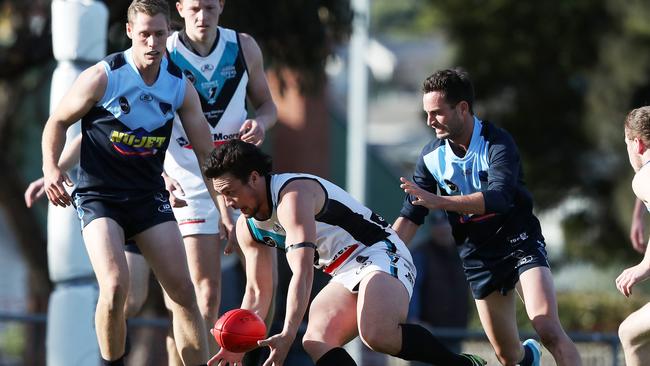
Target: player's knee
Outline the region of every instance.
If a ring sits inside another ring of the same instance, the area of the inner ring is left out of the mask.
[[[389,354],[395,354],[399,352],[399,348],[395,345],[398,344],[391,336],[391,331],[372,325],[366,325],[364,326],[360,326],[359,332],[359,336],[364,344],[374,351]],[[397,333],[397,327],[393,332],[393,333]]]
[[[623,347],[628,348],[633,346],[641,342],[648,335],[644,336],[645,332],[640,332],[639,326],[635,320],[627,318],[619,325],[618,332],[619,338]]]
[[[335,347],[340,347],[340,344],[331,344],[330,342],[326,342],[323,337],[319,336],[312,332],[306,332],[302,339],[303,348],[313,361],[315,362],[319,359],[329,350]]]
[[[139,312],[143,306],[145,301],[146,301],[146,297],[139,294],[134,294],[131,290],[127,297],[125,307],[125,314],[127,318],[131,318],[136,316]]]
[[[197,290],[197,301],[202,314],[208,318],[216,320],[218,314],[220,302],[220,283],[216,280],[203,280],[198,283]]]
[[[318,346],[319,341],[311,337],[310,336],[309,334],[305,334],[302,339],[302,344],[303,348],[308,355],[314,360],[314,356],[317,352]]]
[[[532,324],[536,332],[539,336],[541,342],[546,348],[552,349],[561,342],[564,334],[559,321],[546,316],[539,316],[532,320]]]
[[[165,289],[168,295],[172,302],[183,307],[189,307],[196,306],[196,297],[193,283],[189,279],[177,282],[174,287],[170,289]]]
[[[120,281],[118,279],[111,281],[104,281],[100,286],[99,300],[104,306],[108,307],[109,311],[122,311],[124,307],[128,293],[128,284],[122,282],[125,281]]]

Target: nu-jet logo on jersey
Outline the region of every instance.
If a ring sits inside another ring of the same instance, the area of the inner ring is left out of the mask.
[[[165,142],[167,137],[161,136],[151,136],[146,130],[139,128],[134,131],[120,131],[112,130],[110,136],[110,140],[116,151],[125,156],[146,156],[155,155]]]

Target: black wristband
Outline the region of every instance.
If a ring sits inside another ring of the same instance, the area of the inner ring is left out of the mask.
[[[300,242],[302,243],[298,243],[290,245],[286,247],[285,252],[288,252],[295,249],[306,248],[311,248],[315,250],[317,248],[315,244],[311,242]]]

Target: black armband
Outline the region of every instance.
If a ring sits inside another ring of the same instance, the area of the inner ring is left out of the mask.
[[[311,248],[315,250],[317,248],[315,244],[311,242],[300,242],[302,243],[298,243],[290,245],[286,247],[285,252],[288,252],[295,249],[306,248]]]

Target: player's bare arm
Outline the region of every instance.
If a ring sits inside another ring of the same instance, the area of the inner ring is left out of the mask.
[[[240,215],[237,221],[236,233],[245,261],[245,268],[247,281],[241,307],[256,312],[261,318],[265,318],[270,308],[273,290],[273,259],[276,249],[272,247],[255,242],[247,226],[245,215]]]
[[[64,182],[69,185],[73,185],[70,179],[58,164],[65,142],[66,129],[84,116],[102,97],[106,89],[107,79],[103,66],[98,64],[87,69],[81,73],[68,92],[63,98],[54,112],[45,124],[42,141],[44,186],[47,197],[55,205],[64,207],[71,204],[71,199],[63,187]]]
[[[245,261],[246,280],[247,279],[243,300],[240,308],[251,310],[256,313],[262,318],[266,317],[271,304],[273,289],[273,258],[276,249],[254,241],[247,226],[245,215],[240,215],[237,221],[236,233]],[[231,365],[235,363],[240,364],[244,354],[231,352],[222,348],[208,363],[208,365],[217,365],[220,361],[223,365],[227,362]],[[214,332],[211,328],[210,333]]]
[[[248,67],[249,79],[247,86],[247,97],[251,105],[255,111],[255,115],[254,119],[248,119],[242,125],[241,140],[259,145],[263,142],[266,130],[273,126],[277,119],[277,109],[273,101],[266,77],[264,69],[262,52],[253,37],[243,32],[240,36],[240,40],[245,59]]]
[[[466,214],[478,214],[480,215],[485,213],[485,202],[483,193],[478,192],[467,195],[449,196],[440,196],[422,189],[418,185],[403,177],[399,178],[401,182],[400,186],[406,194],[410,194],[416,197],[412,204],[426,207],[431,210],[440,209]]]
[[[645,253],[646,248],[647,244],[647,238],[645,232],[645,226],[644,222],[647,210],[644,204],[638,197],[635,201],[634,207],[632,215],[632,222],[630,228],[630,238],[632,245],[633,249],[642,254]]]
[[[650,278],[650,251],[646,245],[644,257],[640,263],[623,271],[617,278],[615,282],[618,290],[627,297],[631,296],[633,286],[638,283]],[[632,182],[632,188],[638,199],[644,202],[648,202],[650,199],[650,185],[647,183],[650,182],[650,169],[641,169],[636,174]]]
[[[272,353],[263,365],[282,365],[293,342],[308,305],[313,281],[314,269],[313,264],[315,252],[316,228],[315,215],[323,206],[326,194],[317,182],[306,180],[297,180],[288,184],[281,193],[277,210],[278,219],[286,231],[286,239],[285,243],[287,260],[292,273],[287,293],[287,305],[284,326],[282,332],[258,343],[270,347]]]
[[[66,172],[79,162],[81,143],[81,135],[79,134],[69,143],[65,145],[58,164],[61,169]],[[45,194],[43,176],[30,183],[24,194],[25,203],[27,207],[30,207]]]
[[[419,225],[415,223],[409,219],[405,217],[399,216],[393,224],[392,227],[396,232],[400,238],[404,241],[404,243],[408,245],[415,235],[419,226]]]

